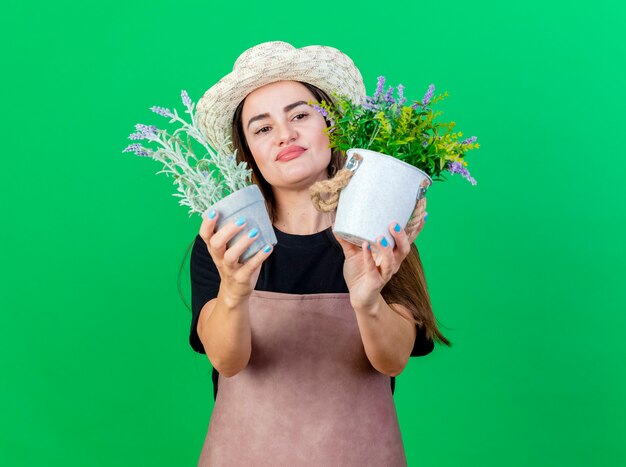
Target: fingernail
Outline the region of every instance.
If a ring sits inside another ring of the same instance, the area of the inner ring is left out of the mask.
[[[381,243],[380,241],[382,247],[387,247],[388,245],[387,239],[384,236],[381,241]]]
[[[243,217],[239,218],[235,223],[235,225],[240,226],[242,226],[245,222],[245,218]]]
[[[371,250],[371,247],[369,243],[368,242],[367,249],[370,250]]]
[[[424,218],[424,221],[426,221],[428,217],[428,213],[427,212]]]
[[[216,212],[215,210],[211,210],[208,215],[208,218],[211,219],[215,218]]]
[[[394,225],[394,229],[396,232],[400,232],[401,228],[399,224],[397,222],[395,226]]]
[[[263,251],[266,253],[270,252],[271,248],[271,245],[267,245],[264,249]]]
[[[249,238],[251,238],[255,237],[258,233],[258,229],[254,228],[248,233]]]

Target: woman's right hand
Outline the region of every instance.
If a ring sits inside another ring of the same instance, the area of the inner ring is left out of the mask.
[[[215,233],[215,228],[219,215],[217,211],[211,220],[208,212],[202,215],[203,219],[199,234],[206,244],[209,252],[218,270],[221,280],[220,289],[232,303],[239,303],[247,299],[254,289],[259,276],[262,263],[267,259],[273,250],[270,244],[269,250],[265,247],[243,264],[239,263],[239,258],[244,252],[258,237],[258,232],[254,233],[254,229],[247,229],[247,223],[245,219],[239,219],[222,226],[219,231]],[[237,234],[245,229],[249,230],[248,235],[243,235],[228,248],[227,243]]]

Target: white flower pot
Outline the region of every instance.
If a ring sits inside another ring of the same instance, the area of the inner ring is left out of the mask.
[[[229,247],[242,236],[247,236],[250,230],[257,227],[259,234],[255,241],[246,249],[239,259],[242,264],[263,248],[269,244],[276,245],[277,241],[273,227],[266,209],[264,197],[257,185],[253,184],[237,191],[229,195],[208,208],[206,212],[214,210],[220,213],[216,227],[216,232],[225,225],[229,223],[233,223],[240,218],[244,217],[247,223],[246,228],[233,237],[226,245]]]
[[[395,158],[375,151],[354,148],[347,151],[347,161],[345,167],[354,171],[349,183],[340,193],[334,227],[334,232],[339,236],[359,246],[364,240],[375,246],[377,237],[384,235],[392,249],[395,243],[389,231],[389,225],[396,221],[403,229],[408,222],[418,199],[423,198],[427,189],[433,181],[425,172]]]

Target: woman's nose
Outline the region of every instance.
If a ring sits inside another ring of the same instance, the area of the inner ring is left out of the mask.
[[[291,125],[287,124],[283,124],[278,126],[276,133],[279,139],[279,143],[280,145],[289,143],[296,139],[297,135],[297,131]]]

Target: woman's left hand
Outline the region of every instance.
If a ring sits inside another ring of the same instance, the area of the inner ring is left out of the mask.
[[[360,247],[334,235],[342,248],[345,256],[344,269],[344,277],[350,293],[351,304],[356,308],[366,309],[376,305],[380,292],[391,278],[398,270],[402,262],[410,252],[410,244],[414,242],[424,225],[424,219],[426,199],[422,198],[418,203],[414,213],[420,220],[419,224],[410,237],[405,230],[395,223],[389,225],[389,232],[395,242],[395,246],[391,248],[386,238],[382,235],[377,238],[377,244],[368,248],[368,243],[364,241]]]

